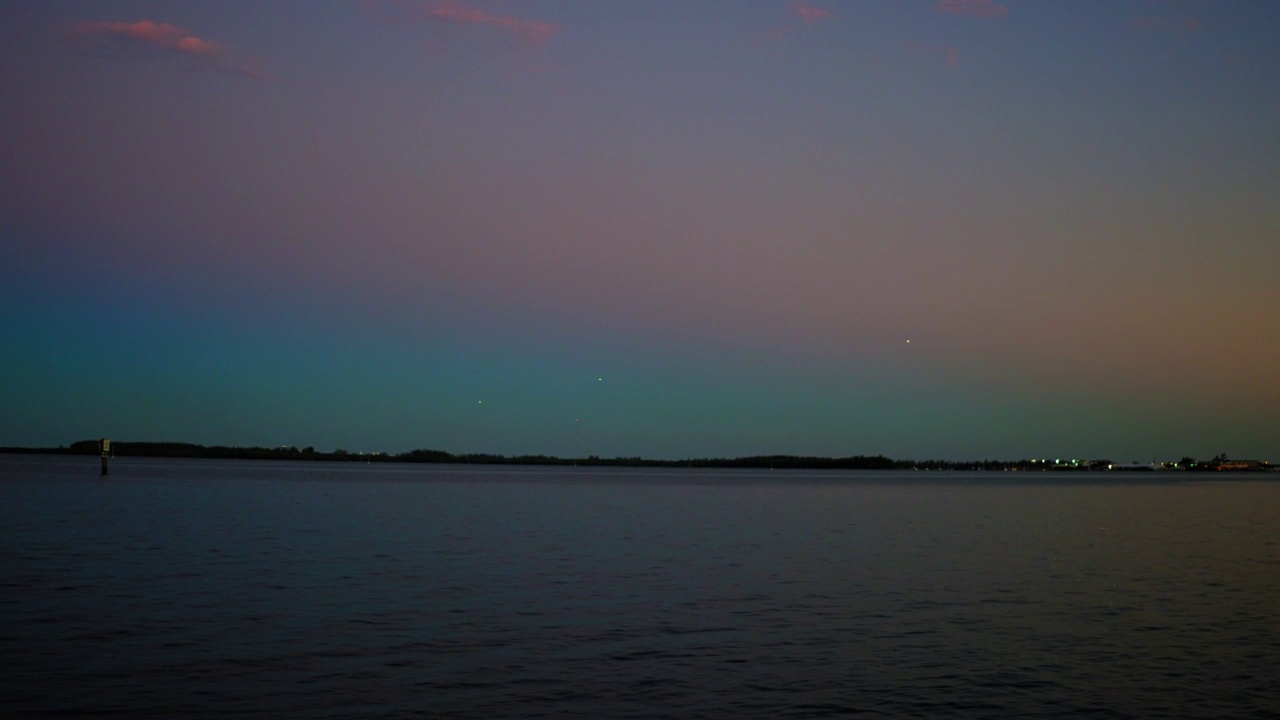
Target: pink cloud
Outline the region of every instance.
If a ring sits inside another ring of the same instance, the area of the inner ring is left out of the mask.
[[[219,44],[197,37],[186,30],[167,23],[160,23],[148,20],[141,20],[136,22],[90,22],[82,23],[76,27],[76,33],[83,37],[117,37],[135,40],[176,51],[194,55],[209,56],[220,54],[222,50]]]
[[[482,10],[465,6],[456,0],[437,0],[427,4],[423,10],[424,17],[435,20],[460,24],[469,24],[491,27],[536,44],[541,44],[560,31],[562,26],[553,23],[524,19],[509,15],[501,16]]]
[[[225,47],[219,43],[199,37],[185,29],[171,24],[143,19],[136,22],[112,21],[79,23],[73,30],[74,36],[87,40],[119,40],[165,50],[211,62],[217,67],[244,76],[257,78],[264,77],[259,69],[246,63],[233,61]]]
[[[831,16],[831,11],[827,9],[807,4],[802,1],[797,1],[791,6],[794,13],[798,17],[806,24],[811,26]]]
[[[791,36],[794,31],[793,22],[778,22],[762,29],[753,34],[753,45],[757,48],[782,42]],[[808,26],[812,26],[831,17],[832,13],[827,9],[807,4],[804,0],[797,0],[790,5],[790,13]]]
[[[991,0],[938,0],[935,7],[937,11],[958,16],[977,17],[999,17],[1007,14],[1007,8]]]
[[[954,67],[959,64],[960,56],[959,51],[954,47],[947,45],[908,45],[908,48],[913,55],[926,58],[940,58],[944,60],[949,67]]]
[[[749,40],[752,48],[756,50],[768,49],[785,41],[793,34],[794,29],[790,24],[776,23],[771,25],[749,31],[745,35]]]
[[[1139,29],[1155,31],[1175,35],[1188,35],[1200,32],[1203,28],[1203,23],[1198,18],[1188,17],[1145,17],[1134,20],[1134,26]]]

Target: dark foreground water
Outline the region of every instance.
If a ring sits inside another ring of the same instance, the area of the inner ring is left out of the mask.
[[[1100,475],[801,473],[496,468],[116,459],[110,479],[98,479],[96,458],[0,457],[0,717],[600,718],[877,717],[1275,717],[1280,714],[1280,487],[1277,476],[1237,476],[1230,481],[1175,474],[1129,478]]]

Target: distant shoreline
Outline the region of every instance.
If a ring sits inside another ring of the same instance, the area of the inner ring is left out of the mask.
[[[893,459],[882,455],[834,457],[783,455],[762,455],[731,458],[693,458],[672,460],[625,457],[604,458],[593,455],[579,458],[542,455],[455,454],[443,451],[419,449],[403,453],[357,453],[339,449],[330,452],[318,451],[311,447],[260,447],[206,446],[192,443],[112,441],[111,455],[121,457],[146,457],[346,462],[374,462],[556,466],[621,467],[664,467],[847,470],[1055,471],[1060,472],[1126,472],[1163,470],[1205,472],[1238,471],[1280,471],[1280,465],[1250,460],[1228,460],[1224,454],[1204,462],[1185,457],[1175,462],[1143,464],[1137,463],[1114,463],[1109,460],[1068,461],[1043,459],[958,461]],[[99,440],[82,440],[65,447],[0,447],[0,453],[95,456],[100,454]]]

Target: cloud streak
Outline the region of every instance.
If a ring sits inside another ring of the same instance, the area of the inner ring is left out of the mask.
[[[563,29],[558,24],[521,18],[510,15],[499,15],[467,6],[456,0],[436,0],[425,5],[422,10],[422,16],[428,20],[464,25],[473,25],[493,28],[535,45],[541,45]]]
[[[908,50],[913,54],[922,58],[940,58],[944,60],[948,67],[954,67],[958,65],[960,58],[960,53],[955,47],[947,45],[922,45],[914,44],[908,46]]]
[[[802,20],[807,25],[811,26],[831,16],[831,11],[827,9],[815,6],[802,2],[796,2],[791,6],[794,14]]]
[[[991,0],[939,0],[935,7],[938,12],[959,16],[970,17],[999,17],[1007,15],[1007,8]]]
[[[247,77],[260,78],[264,75],[259,69],[243,62],[234,60],[225,46],[217,42],[200,37],[183,28],[167,23],[143,19],[135,22],[115,21],[86,22],[76,25],[73,30],[73,36],[85,41],[109,42],[113,41],[166,51],[200,60],[222,70]]]

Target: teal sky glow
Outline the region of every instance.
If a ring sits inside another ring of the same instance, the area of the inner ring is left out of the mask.
[[[1280,7],[1273,2],[949,0],[621,0],[418,0],[155,2],[70,0],[54,3],[0,2],[0,446],[56,445],[90,437],[398,452],[413,449],[672,458],[777,453],[935,458],[1107,457],[1122,461],[1220,453],[1280,461],[1280,203]]]

